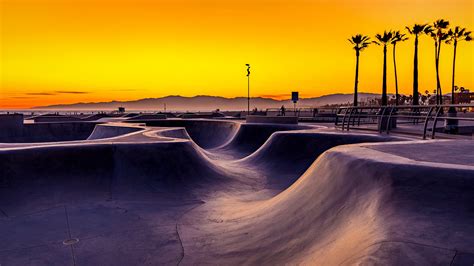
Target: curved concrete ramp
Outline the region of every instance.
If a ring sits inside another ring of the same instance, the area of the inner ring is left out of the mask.
[[[198,120],[174,119],[168,119],[164,120],[154,120],[156,121],[138,120],[133,122],[146,123],[147,126],[160,127],[184,127],[190,136],[201,148],[208,149],[219,146],[227,142],[235,133],[239,127],[238,123],[231,121],[227,121],[203,119]]]
[[[96,125],[93,131],[89,137],[87,138],[88,140],[101,139],[115,137],[143,130],[143,127],[131,126],[126,126],[122,124],[121,125],[109,124],[99,124],[101,125]]]
[[[185,128],[170,128],[172,129],[159,130],[161,131],[157,132],[158,135],[164,137],[178,139],[182,139],[191,140],[191,138],[187,132]]]
[[[303,174],[319,155],[332,148],[341,145],[358,143],[381,142],[393,141],[398,139],[394,137],[389,137],[367,134],[349,134],[333,132],[327,132],[315,130],[301,130],[299,131],[293,131],[275,132],[270,137],[258,150],[247,157],[241,159],[240,163],[252,167],[257,167],[265,170],[267,178],[268,186],[286,188],[299,178],[301,174]]]
[[[227,154],[233,157],[241,158],[250,154],[259,148],[273,133],[278,131],[297,130],[318,128],[318,126],[292,125],[280,124],[265,124],[251,123],[249,124],[232,121],[203,119],[198,120],[184,119],[166,119],[168,120],[158,121],[137,120],[133,122],[145,123],[147,126],[160,127],[182,127],[187,131],[186,135],[192,139],[197,145],[204,149],[220,154]]]
[[[249,124],[241,124],[236,133],[230,140],[230,141],[213,150],[215,152],[219,153],[230,154],[237,158],[241,158],[246,156],[252,153],[262,146],[268,139],[272,134],[278,131],[300,130],[305,129],[310,129],[315,127],[299,125],[273,124],[262,124],[253,123]]]
[[[185,195],[190,196],[198,191],[208,192],[212,190],[212,186],[227,180],[223,171],[211,163],[188,141],[177,141],[160,143],[103,143],[93,144],[48,146],[32,148],[17,148],[0,152],[0,208],[10,215],[18,215],[25,212],[31,212],[40,207],[45,208],[71,202],[92,201],[123,198],[127,195],[133,195],[134,199],[151,196],[155,193],[186,192]]]
[[[181,235],[186,253],[183,263],[189,265],[212,261],[216,264],[237,265],[247,264],[256,265],[275,264],[344,265],[360,264],[393,265],[449,265],[452,261],[472,260],[474,253],[474,218],[471,213],[474,206],[474,166],[457,165],[420,162],[358,146],[340,146],[325,152],[305,173],[295,184],[275,197],[262,201],[245,202],[227,197],[215,202],[213,206],[205,205],[187,214],[182,221]],[[430,152],[429,144],[425,144],[424,149],[417,152]],[[184,226],[192,222],[194,226]]]

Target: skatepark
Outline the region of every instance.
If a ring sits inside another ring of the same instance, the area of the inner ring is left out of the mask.
[[[281,265],[285,264],[322,265],[473,265],[474,255],[474,142],[470,140],[437,139],[427,140],[396,134],[380,134],[362,131],[342,131],[327,123],[250,123],[240,120],[210,119],[186,119],[142,116],[134,119],[102,118],[90,121],[47,121],[8,127],[0,137],[0,265]]]

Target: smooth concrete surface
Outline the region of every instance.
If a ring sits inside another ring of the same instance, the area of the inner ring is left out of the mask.
[[[141,130],[143,130],[143,128],[135,126],[130,125],[130,126],[123,125],[109,124],[104,124],[100,125],[95,126],[93,131],[87,139],[89,140],[109,138],[123,135]]]
[[[167,119],[165,120],[157,120],[153,121],[147,120],[137,120],[132,123],[144,123],[148,126],[155,127],[180,127],[184,128],[198,145],[205,149],[218,147],[232,138],[239,128],[239,123],[232,121],[227,121],[208,119]]]
[[[431,141],[426,141],[414,143],[407,143],[403,145],[395,146],[370,146],[370,148],[384,152],[386,152],[415,160],[443,163],[462,164],[470,164],[474,163],[474,141],[459,141],[457,145],[453,145],[451,141],[435,140],[429,140]],[[430,145],[430,150],[425,150],[423,146],[427,145]]]
[[[257,201],[244,201],[230,197],[222,197],[212,205],[208,204],[185,215],[181,232],[187,254],[182,262],[187,265],[206,263],[234,265],[249,264],[254,265],[273,264],[334,265],[457,265],[461,261],[473,262],[474,256],[474,217],[472,212],[474,205],[474,164],[442,164],[417,161],[367,148],[370,145],[364,144],[365,148],[360,145],[340,146],[324,152],[295,183],[274,197]],[[431,146],[427,145],[418,151],[429,151]],[[394,143],[381,145],[394,146],[399,144]],[[452,145],[463,145],[452,141]]]
[[[276,172],[279,175],[268,175],[267,180],[269,187],[287,187],[297,180],[308,168],[315,160],[320,155],[327,150],[340,145],[359,143],[398,141],[402,140],[395,137],[391,137],[366,134],[353,134],[329,132],[309,130],[296,130],[292,131],[281,131],[273,133],[261,147],[250,155],[240,160],[243,165],[256,166],[261,169],[265,169],[270,173]]]
[[[301,130],[313,128],[322,128],[318,126],[295,125],[277,124],[267,124],[251,123],[253,124],[241,123],[235,134],[227,143],[223,143],[212,150],[221,156],[225,154],[234,158],[242,158],[252,153],[264,144],[273,133],[280,131],[286,131]]]
[[[170,120],[134,124],[114,123],[96,126],[96,134],[102,138],[40,143],[0,144],[0,265],[297,265],[471,265],[474,261],[474,163],[470,158],[472,141],[415,141],[393,136],[339,132],[329,128],[307,125],[242,124],[234,121],[188,120]],[[457,160],[443,160],[450,149],[459,155]]]

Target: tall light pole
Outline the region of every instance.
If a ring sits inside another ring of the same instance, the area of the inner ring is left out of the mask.
[[[250,113],[250,64],[246,64],[247,68],[247,72],[248,84],[248,111],[247,115],[251,114]]]

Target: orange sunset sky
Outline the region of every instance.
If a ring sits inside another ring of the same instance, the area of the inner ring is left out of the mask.
[[[215,95],[228,97],[247,96],[246,63],[252,64],[251,95],[279,98],[289,95],[292,90],[298,90],[304,98],[334,93],[353,93],[355,54],[347,40],[352,34],[361,33],[372,36],[385,30],[404,30],[405,26],[417,23],[429,23],[440,18],[448,19],[453,27],[458,25],[474,31],[474,0],[468,0],[313,0],[309,1],[295,0],[226,0],[219,1],[196,0],[1,0],[1,66],[0,109],[19,108],[64,103],[129,100],[170,95]],[[362,53],[359,90],[363,92],[380,92],[382,80],[382,48],[374,45]],[[420,40],[420,91],[433,90],[435,86],[434,43],[428,36],[422,36]],[[412,83],[413,39],[397,45],[397,60],[401,93],[411,94]],[[474,42],[463,42],[458,45],[457,84],[473,90]],[[444,94],[450,91],[452,59],[452,46],[444,45],[441,52],[441,78]],[[390,48],[388,60],[388,93],[394,93],[393,65]]]

